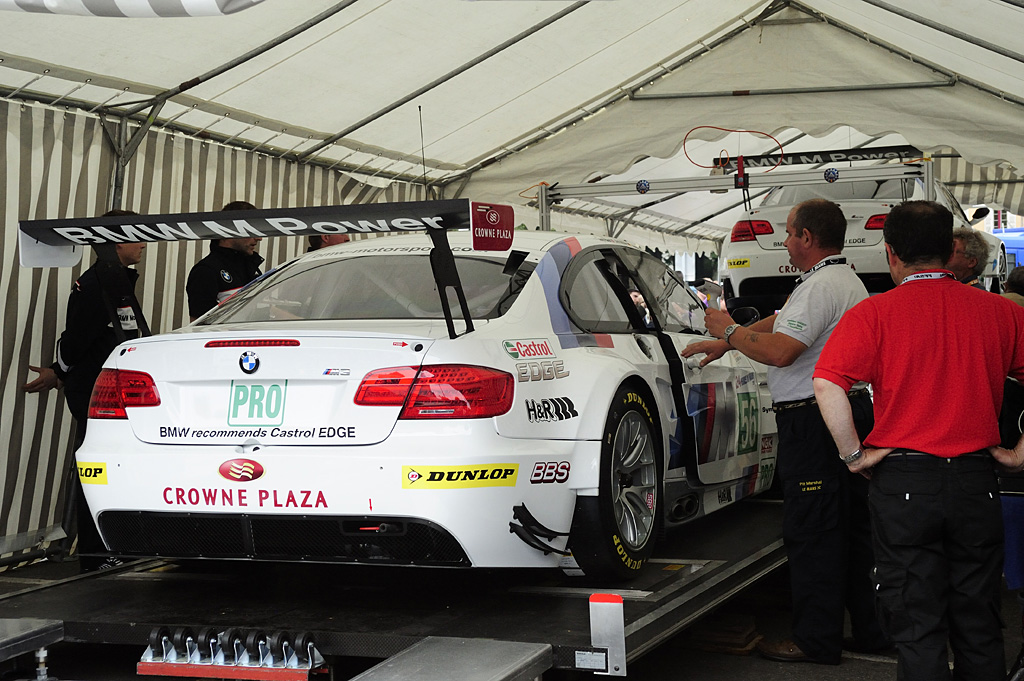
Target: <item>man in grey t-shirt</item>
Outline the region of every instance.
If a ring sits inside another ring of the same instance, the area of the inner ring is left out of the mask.
[[[814,398],[812,374],[820,353],[842,314],[867,297],[867,290],[840,254],[845,241],[846,221],[838,204],[817,198],[797,205],[787,217],[785,245],[792,263],[804,273],[780,312],[747,328],[736,325],[728,314],[708,308],[705,319],[707,331],[721,340],[696,342],[682,351],[684,357],[705,353],[701,367],[734,349],[768,366],[768,381],[774,404],[779,436],[778,474],[783,487],[784,509],[783,534],[790,568],[793,612],[792,640],[759,643],[759,652],[768,659],[838,664],[843,648],[865,652],[891,649],[875,615],[871,570],[873,565],[866,479],[850,473],[841,460]],[[850,393],[858,428],[866,436],[873,426],[872,404],[865,388]],[[853,639],[843,641],[844,608],[850,612]]]

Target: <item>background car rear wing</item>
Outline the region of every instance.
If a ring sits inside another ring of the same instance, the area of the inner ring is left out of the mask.
[[[468,333],[473,327],[446,233],[450,229],[473,229],[473,248],[480,250],[509,250],[512,240],[514,216],[512,207],[458,200],[343,205],[337,206],[153,215],[139,215],[23,221],[19,223],[20,262],[23,267],[73,266],[81,260],[85,247],[98,244],[218,239],[256,237],[302,236],[317,234],[375,234],[393,232],[426,231],[433,243],[430,260],[451,338],[457,336],[448,301],[447,288],[455,289]]]

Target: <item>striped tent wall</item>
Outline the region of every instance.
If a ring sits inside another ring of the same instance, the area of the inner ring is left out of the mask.
[[[55,341],[63,328],[67,298],[73,281],[90,262],[71,268],[25,269],[18,262],[17,224],[20,219],[50,219],[102,214],[107,208],[116,159],[97,117],[43,106],[0,100],[0,210],[4,219],[3,238],[0,242],[0,283],[3,330],[0,336],[0,403],[3,408],[0,435],[0,558],[22,553],[60,537],[64,471],[70,463],[71,419],[59,390],[36,395],[23,392],[20,387],[35,376],[27,367],[48,365],[53,361]],[[217,210],[231,200],[246,200],[261,208],[331,205],[423,198],[422,186],[375,186],[337,171],[305,165],[160,130],[150,130],[124,174],[122,207],[145,214]],[[141,264],[138,291],[153,332],[169,331],[188,322],[184,285],[189,270],[207,252],[208,242],[149,243]],[[281,264],[307,249],[304,237],[265,239],[258,250],[266,258],[265,269]]]
[[[973,164],[962,158],[942,156],[934,159],[936,177],[946,184],[950,191],[959,202],[967,206],[983,204],[994,206],[1018,215],[1024,215],[1024,178],[1005,168]],[[953,150],[944,150],[949,154]]]

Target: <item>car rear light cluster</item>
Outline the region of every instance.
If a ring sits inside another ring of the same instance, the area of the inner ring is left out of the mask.
[[[883,229],[886,217],[886,214],[882,214],[878,215],[875,215],[871,217],[866,221],[864,229],[869,230],[878,230]]]
[[[766,235],[773,234],[774,230],[770,222],[762,220],[743,220],[736,223],[733,228],[731,234],[731,242],[755,241],[757,235]]]
[[[298,340],[290,339],[241,339],[239,340],[216,340],[207,342],[204,347],[209,348],[229,348],[252,347],[293,347],[301,345]]]
[[[159,406],[161,401],[153,378],[147,373],[136,371],[109,369],[103,369],[96,380],[89,405],[88,419],[127,419],[126,407],[146,407]]]
[[[356,393],[354,403],[364,406],[402,406],[399,419],[463,419],[492,417],[506,413],[511,409],[514,395],[514,380],[511,374],[486,367],[447,364],[418,367],[394,367],[375,370],[365,376]]]

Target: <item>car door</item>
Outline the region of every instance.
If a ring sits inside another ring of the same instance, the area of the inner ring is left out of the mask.
[[[709,339],[704,324],[704,305],[682,278],[659,259],[647,253],[628,251],[622,257],[635,260],[627,265],[635,272],[657,324],[666,361],[675,367],[674,373],[678,375],[677,408],[690,419],[680,419],[669,468],[683,468],[697,477],[702,484],[714,484],[738,479],[752,473],[761,464],[762,454],[773,452],[774,415],[770,410],[771,401],[767,391],[766,368],[733,351],[703,368],[698,367],[700,357],[682,361],[679,352],[690,343]]]

